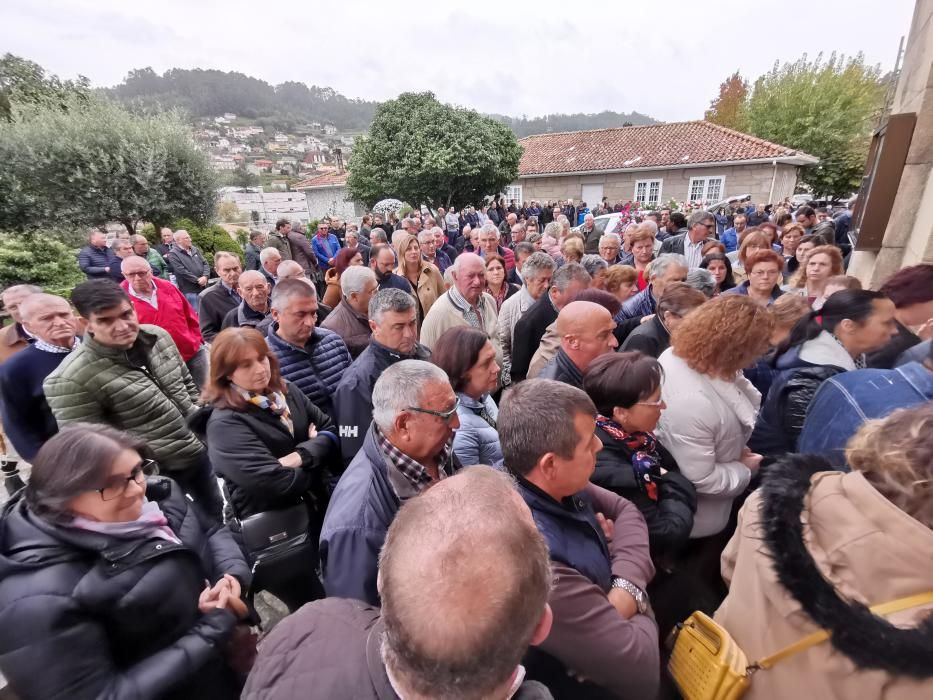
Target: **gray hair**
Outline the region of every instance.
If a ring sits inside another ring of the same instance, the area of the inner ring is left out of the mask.
[[[689,269],[688,261],[684,255],[673,253],[670,253],[661,255],[651,262],[648,268],[648,275],[649,279],[661,276],[671,267],[675,265]]]
[[[130,243],[134,246],[140,243],[144,242],[148,244],[148,239],[144,236],[139,234],[135,234],[130,237]]]
[[[281,253],[275,248],[270,246],[263,249],[260,253],[260,262],[264,263],[270,259],[275,257],[282,258]]]
[[[21,292],[29,294],[33,294],[42,292],[41,287],[30,284],[16,284],[4,289],[0,297],[1,297],[9,293],[14,293]]]
[[[178,229],[173,234],[173,241],[178,242],[181,237],[186,236],[190,237],[190,233],[183,229]]]
[[[642,221],[641,226],[644,228],[650,228],[655,236],[658,231],[658,224],[654,221],[650,219],[646,219]]]
[[[497,240],[499,239],[500,235],[498,228],[494,224],[490,223],[485,223],[480,229],[480,233],[491,233],[495,235]]]
[[[712,298],[716,285],[715,281],[711,273],[707,269],[697,268],[689,271],[686,280],[686,284],[702,292],[708,298]]]
[[[277,276],[279,281],[286,279],[301,278],[306,279],[304,275],[304,270],[300,264],[293,260],[283,260],[280,265],[277,272]]]
[[[374,244],[378,242],[386,243],[387,245],[388,241],[386,231],[379,227],[377,227],[370,230],[370,241]]]
[[[390,288],[380,290],[374,294],[369,303],[368,310],[368,317],[376,323],[380,323],[385,312],[401,313],[406,312],[415,308],[416,303],[414,297],[410,294],[399,289]]]
[[[541,457],[548,453],[553,453],[567,459],[572,457],[579,441],[573,418],[580,413],[595,417],[597,410],[591,399],[582,390],[565,383],[547,379],[533,378],[521,382],[506,391],[500,406],[497,427],[505,464],[510,471],[519,475],[526,475],[534,469]]]
[[[527,258],[524,263],[521,270],[522,278],[526,280],[537,279],[542,273],[547,272],[553,273],[556,267],[556,263],[550,255],[541,251],[537,251]]]
[[[270,307],[278,311],[283,311],[288,305],[292,298],[317,298],[317,293],[315,287],[302,279],[294,278],[282,280],[275,285],[272,290]],[[245,275],[249,273],[242,273]]]
[[[607,243],[611,242],[621,247],[622,243],[621,239],[618,234],[612,233],[606,233],[601,236],[599,240],[599,247]]]
[[[418,234],[416,239],[420,242],[424,242],[429,241],[433,242],[434,236],[433,232],[434,228],[429,229],[422,229]]]
[[[347,230],[345,234],[345,240],[351,238],[351,237],[356,240],[359,240],[360,236],[358,231],[354,230]]]
[[[711,212],[703,210],[696,210],[689,216],[687,224],[688,229],[705,221],[710,220],[714,220],[714,216]]]
[[[555,221],[552,221],[546,225],[544,229],[543,234],[547,236],[550,236],[556,240],[560,239],[561,228],[561,224]]]
[[[352,294],[362,292],[368,282],[377,280],[375,273],[371,268],[364,266],[349,266],[340,277],[340,284],[342,293],[344,297],[348,297]]]
[[[435,226],[430,229],[431,234],[435,236],[438,232],[444,235],[444,230],[439,226]]]
[[[432,363],[421,360],[403,360],[386,369],[377,380],[372,392],[373,412],[373,421],[383,433],[391,432],[396,417],[410,407],[419,405],[425,387],[432,383],[449,384],[449,378],[443,370]]]
[[[555,271],[552,280],[552,286],[557,288],[561,292],[565,292],[573,282],[580,282],[588,285],[591,281],[591,276],[583,266],[578,263],[571,262],[563,265]]]
[[[608,263],[597,254],[586,254],[581,258],[581,263],[587,272],[593,277],[600,271],[608,268]]]

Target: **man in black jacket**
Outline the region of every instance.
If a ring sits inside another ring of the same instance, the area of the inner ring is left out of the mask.
[[[557,319],[557,331],[561,344],[557,354],[542,370],[538,376],[543,379],[552,379],[583,389],[583,376],[592,361],[601,355],[615,351],[619,344],[613,333],[616,324],[608,310],[599,304],[587,301],[576,301],[568,304],[561,309]]]
[[[202,253],[197,247],[192,245],[191,237],[187,231],[180,229],[174,233],[175,247],[168,253],[167,260],[171,266],[179,288],[197,313],[199,309],[199,294],[206,287],[210,272],[209,266]]]
[[[385,369],[400,361],[408,359],[429,359],[430,351],[418,343],[416,300],[409,294],[400,290],[391,288],[378,291],[370,301],[368,310],[369,322],[373,332],[369,345],[345,372],[335,391],[333,399],[341,444],[344,466],[348,465],[359,450],[372,420],[372,391],[376,381]]]
[[[694,211],[688,221],[688,230],[665,240],[662,244],[660,254],[674,253],[686,256],[689,269],[695,269],[699,267],[703,257],[702,252],[703,247],[714,240],[711,236],[715,230],[715,219],[712,213],[705,211]]]
[[[575,263],[567,263],[559,268],[553,275],[552,284],[547,294],[542,295],[528,310],[517,323],[514,330],[511,357],[511,373],[512,383],[520,381],[526,377],[530,363],[549,325],[557,319],[559,311],[581,291],[589,286],[591,278],[582,265]]]
[[[238,291],[238,283],[241,272],[240,260],[235,254],[219,251],[214,255],[214,266],[220,278],[220,282],[209,287],[200,293],[199,297],[200,301],[198,310],[200,331],[205,342],[210,343],[220,331],[225,317],[230,311],[238,306],[242,301]]]

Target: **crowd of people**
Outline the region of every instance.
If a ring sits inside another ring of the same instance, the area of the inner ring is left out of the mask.
[[[643,211],[610,231],[596,217],[615,207],[495,200],[484,207],[364,216],[359,225],[325,217],[313,232],[283,219],[271,232],[252,231],[244,255],[220,251],[208,260],[184,230],[161,230],[159,243],[92,232],[78,262],[88,278],[64,298],[23,283],[1,292],[12,323],[0,331],[0,407],[7,450],[32,466],[26,479],[11,455],[3,466],[9,499],[0,518],[0,669],[18,697],[266,698],[675,698],[688,689],[668,676],[666,638],[697,610],[720,623],[753,662],[824,628],[830,638],[755,674],[749,697],[926,698],[933,692],[933,264],[902,268],[875,291],[845,275],[848,219],[812,209],[735,202],[721,211]],[[257,643],[256,592],[278,597],[291,612]],[[868,607],[921,596],[889,617]]]

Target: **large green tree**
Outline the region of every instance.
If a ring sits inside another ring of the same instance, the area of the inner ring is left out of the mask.
[[[64,112],[60,107],[41,104],[16,108],[17,119],[0,125],[0,229],[13,231],[60,225],[75,226],[99,225],[116,220],[133,232],[138,221],[145,220],[160,226],[184,215],[203,224],[212,218],[217,196],[215,178],[206,155],[195,146],[189,130],[175,113],[137,116],[106,100],[93,99],[67,102]]]
[[[728,128],[739,130],[744,130],[746,117],[745,113],[748,90],[747,82],[742,78],[737,70],[721,84],[719,96],[711,102],[710,109],[704,114],[704,119]]]
[[[862,54],[849,58],[832,53],[827,60],[821,55],[811,62],[805,55],[796,62],[777,65],[756,81],[746,107],[747,129],[753,135],[803,151],[820,158],[820,164],[802,169],[801,179],[818,195],[847,196],[858,188],[865,161],[873,127],[883,106],[885,85],[878,67],[866,66]]]
[[[455,207],[479,203],[484,196],[500,192],[517,177],[521,149],[512,131],[502,123],[473,111],[442,104],[430,93],[404,93],[396,99],[384,103],[377,111],[368,136],[357,141],[349,163],[348,189],[352,198],[369,206],[386,197],[395,197],[416,205]]]
[[[83,75],[74,81],[62,80],[54,75],[47,75],[44,69],[36,63],[8,53],[0,59],[0,119],[10,121],[16,118],[18,108],[46,107],[63,111],[76,104],[81,105],[86,103],[90,94],[89,82]]]

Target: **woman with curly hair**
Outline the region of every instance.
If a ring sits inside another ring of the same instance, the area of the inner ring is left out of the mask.
[[[835,700],[851,698],[892,698],[918,700],[933,697],[933,602],[917,602],[889,615],[874,614],[865,608],[929,592],[933,587],[933,405],[926,403],[865,424],[849,442],[846,454],[852,472],[831,471],[830,463],[818,457],[793,455],[769,468],[761,488],[751,495],[740,514],[737,532],[723,553],[721,570],[731,589],[714,618],[729,631],[750,660],[774,653],[820,629],[830,632],[829,639],[804,650],[755,675],[746,697],[755,700],[802,697]]]
[[[661,395],[668,407],[659,420],[659,436],[681,467],[683,474],[695,485],[698,495],[698,505],[691,538],[705,538],[721,532],[727,525],[733,500],[745,491],[761,460],[761,456],[751,452],[745,445],[754,427],[761,399],[760,394],[744,376],[741,370],[751,365],[768,350],[774,321],[768,309],[743,296],[718,297],[689,313],[671,333],[671,347],[658,358],[666,376]]]
[[[818,245],[808,252],[805,260],[783,291],[794,293],[807,297],[812,307],[817,310],[821,308],[826,301],[825,290],[827,281],[832,277],[844,274],[843,259],[840,249],[834,245]]]

